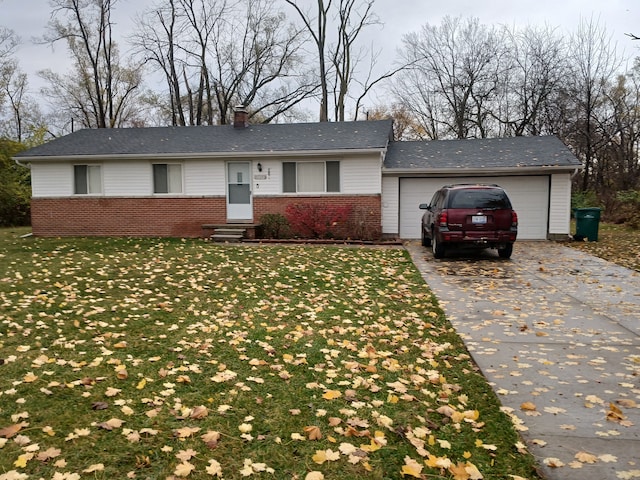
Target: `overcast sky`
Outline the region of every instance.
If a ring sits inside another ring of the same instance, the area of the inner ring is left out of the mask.
[[[384,58],[392,58],[403,34],[416,31],[425,23],[438,24],[444,16],[476,16],[482,23],[492,25],[504,24],[517,26],[534,25],[546,25],[557,27],[563,32],[568,33],[575,30],[581,18],[599,20],[618,45],[620,51],[624,50],[627,56],[640,55],[640,41],[633,42],[624,34],[629,33],[640,35],[640,0],[375,0],[375,11],[384,24],[374,35],[380,41],[379,48],[383,49]],[[18,55],[21,68],[28,74],[31,87],[35,89],[40,84],[35,72],[47,68],[63,74],[66,64],[65,44],[59,43],[54,49],[49,45],[36,45],[32,39],[43,34],[51,12],[49,0],[0,0],[0,25],[13,29],[23,39]],[[116,34],[127,36],[135,26],[132,20],[137,14],[160,0],[120,0],[116,5]]]

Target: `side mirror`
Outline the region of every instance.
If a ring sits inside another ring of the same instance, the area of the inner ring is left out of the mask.
[[[431,210],[431,208],[429,204],[426,204],[424,203],[419,205],[419,209],[424,210]]]

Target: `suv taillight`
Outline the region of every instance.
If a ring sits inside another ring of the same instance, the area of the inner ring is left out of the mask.
[[[448,215],[446,211],[442,211],[444,212],[441,212],[438,219],[438,223],[440,227],[447,227],[448,225]]]
[[[518,219],[517,215],[515,211],[512,211],[512,227],[517,227],[518,225]]]

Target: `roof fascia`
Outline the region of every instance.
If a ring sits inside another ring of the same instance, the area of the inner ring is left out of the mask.
[[[174,153],[138,154],[115,154],[91,155],[46,156],[44,155],[34,156],[24,156],[17,158],[22,163],[68,161],[103,161],[120,159],[133,160],[157,160],[161,159],[170,160],[202,159],[257,158],[278,157],[276,158],[291,157],[311,157],[356,155],[378,153],[382,153],[386,152],[386,147],[377,147],[366,149],[350,149],[316,150],[276,151],[225,152],[193,153],[184,153],[178,154]]]
[[[583,165],[568,165],[564,166],[542,166],[520,167],[504,167],[494,168],[490,167],[476,168],[382,168],[383,175],[395,176],[412,175],[447,176],[493,176],[497,174],[528,175],[534,173],[539,173],[544,174],[565,172],[572,173],[583,168]]]

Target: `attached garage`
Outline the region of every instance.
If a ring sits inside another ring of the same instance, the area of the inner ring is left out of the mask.
[[[420,221],[423,212],[419,208],[419,204],[428,203],[437,189],[446,184],[474,183],[497,184],[507,191],[519,216],[519,240],[541,240],[553,237],[566,237],[569,233],[571,177],[580,166],[580,161],[555,137],[515,137],[506,139],[456,140],[424,142],[397,142],[389,146],[383,172],[383,232],[390,235],[396,234],[405,239],[420,239]],[[397,224],[393,219],[392,209],[396,210]]]
[[[519,239],[547,239],[548,215],[549,185],[550,181],[549,176],[506,177],[472,177],[414,178],[400,178],[400,206],[399,210],[400,222],[400,237],[408,239],[420,238],[420,222],[423,212],[417,207],[421,203],[428,203],[437,189],[446,184],[473,184],[478,183],[497,184],[506,190],[519,217]]]

